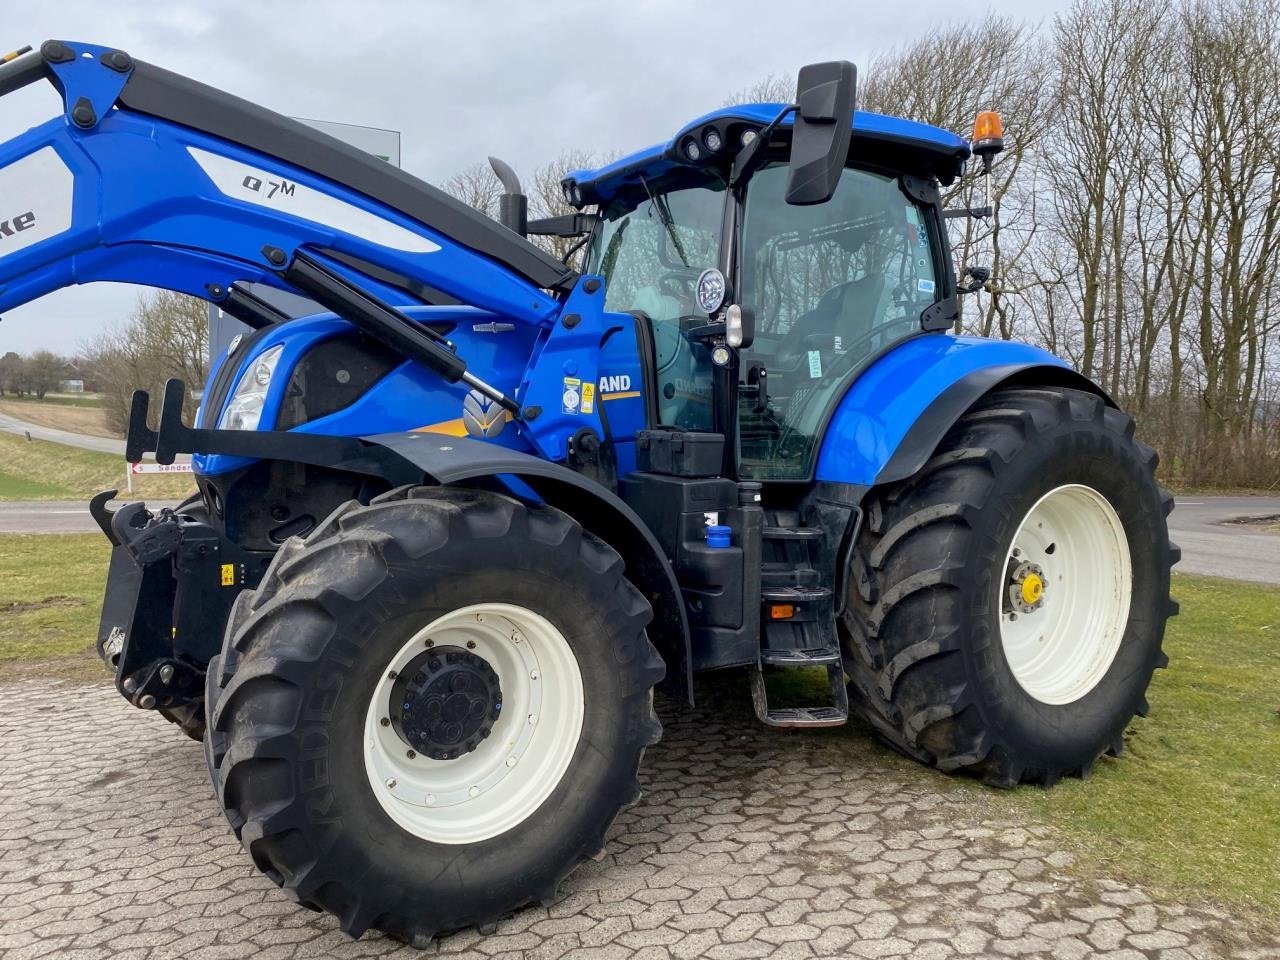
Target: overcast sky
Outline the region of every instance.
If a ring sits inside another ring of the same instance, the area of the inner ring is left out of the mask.
[[[608,153],[629,151],[667,138],[687,120],[721,104],[726,95],[772,73],[790,76],[805,62],[848,58],[862,66],[870,54],[908,41],[933,24],[979,17],[991,10],[1042,21],[1064,4],[1045,0],[916,0],[912,3],[725,0],[696,3],[689,0],[526,0],[522,2],[391,0],[280,2],[149,0],[2,0],[3,49],[60,37],[118,47],[144,60],[227,90],[284,114],[402,130],[403,167],[435,183],[493,153],[513,164],[523,176],[569,147]],[[48,348],[67,354],[103,325],[127,315],[137,290],[119,285],[97,284],[59,292],[6,314],[0,324],[0,353]],[[59,104],[44,84],[0,100],[0,138],[8,138],[55,114]]]

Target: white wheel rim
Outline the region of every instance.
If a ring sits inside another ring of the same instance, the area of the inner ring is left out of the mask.
[[[1001,641],[1006,661],[1023,690],[1044,704],[1061,705],[1076,701],[1094,689],[1108,671],[1120,647],[1128,619],[1132,588],[1132,564],[1123,525],[1113,506],[1099,493],[1086,485],[1072,484],[1055,488],[1039,499],[1024,518],[1010,545],[997,591]],[[1039,601],[1031,605],[1037,575],[1044,586]]]
[[[373,792],[385,812],[401,827],[424,840],[447,844],[468,844],[495,837],[517,826],[533,814],[559,784],[577,748],[584,717],[583,683],[575,655],[561,632],[545,618],[521,606],[494,603],[463,607],[437,619],[416,633],[387,665],[374,691],[367,711],[364,742],[365,769]],[[396,674],[426,650],[427,640],[437,647],[462,647],[487,661],[498,677],[501,688],[501,709],[489,735],[472,751],[449,761],[417,756],[391,725],[385,725]]]

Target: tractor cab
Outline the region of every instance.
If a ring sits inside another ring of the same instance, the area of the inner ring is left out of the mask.
[[[951,326],[955,288],[937,188],[959,176],[970,149],[964,139],[931,126],[869,113],[855,113],[825,188],[797,203],[793,151],[798,125],[784,104],[759,104],[726,108],[692,122],[670,141],[596,170],[574,172],[564,182],[570,202],[599,205],[599,222],[587,246],[586,271],[606,277],[606,310],[635,313],[648,325],[653,340],[656,411],[660,424],[730,436],[725,473],[743,480],[810,480],[820,438],[835,406],[851,382],[887,349],[910,337]]]

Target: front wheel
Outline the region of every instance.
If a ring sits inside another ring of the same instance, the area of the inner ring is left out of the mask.
[[[244,595],[233,612],[222,654],[209,667],[207,756],[216,789],[234,828],[259,869],[305,904],[332,912],[353,937],[372,926],[421,946],[437,933],[492,922],[532,900],[549,901],[570,869],[602,849],[606,831],[621,808],[637,799],[640,755],[661,733],[652,705],[652,687],[663,676],[662,662],[645,635],[650,606],[624,576],[621,557],[561,512],[485,492],[446,488],[402,488],[371,503],[342,507],[308,538],[283,547],[256,593]]]
[[[884,740],[907,754],[948,771],[968,770],[1002,786],[1030,780],[1049,785],[1065,774],[1086,775],[1102,752],[1119,753],[1130,718],[1147,712],[1145,693],[1154,670],[1168,663],[1161,648],[1166,619],[1177,611],[1168,593],[1170,568],[1179,555],[1168,539],[1166,520],[1173,499],[1154,482],[1155,452],[1134,439],[1132,420],[1096,396],[1071,389],[998,389],[959,420],[918,475],[871,493],[842,625],[852,700]]]

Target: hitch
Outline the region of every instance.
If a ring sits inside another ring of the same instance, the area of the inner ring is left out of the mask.
[[[111,512],[106,508],[115,490],[95,497],[90,509],[113,545],[96,648],[101,659],[115,671],[117,689],[129,701],[141,709],[174,708],[201,700],[207,663],[220,650],[223,628],[238,592],[257,585],[270,556],[244,551],[198,517],[165,508],[154,514],[141,502],[130,502]]]

